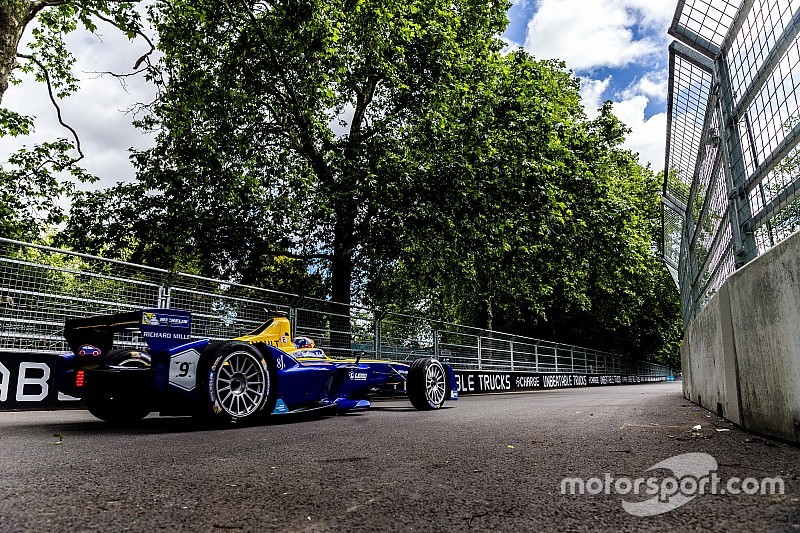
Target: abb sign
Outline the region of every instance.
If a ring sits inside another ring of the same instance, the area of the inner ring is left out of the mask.
[[[6,353],[0,352],[0,410],[23,409],[48,409],[56,407],[68,407],[75,406],[75,398],[57,392],[53,386],[53,369],[55,362],[55,356],[44,354],[28,354]]]

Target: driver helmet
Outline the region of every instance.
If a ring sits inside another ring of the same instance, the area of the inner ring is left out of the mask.
[[[315,348],[315,343],[311,338],[305,337],[296,337],[293,341],[297,349],[308,348]]]

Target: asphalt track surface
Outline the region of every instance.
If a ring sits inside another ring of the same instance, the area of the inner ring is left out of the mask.
[[[521,394],[466,397],[437,412],[416,412],[404,401],[382,402],[368,412],[225,430],[203,430],[187,419],[151,417],[135,428],[111,428],[81,411],[0,413],[0,531],[466,531],[649,530],[672,531],[797,531],[800,527],[800,450],[796,447],[745,433],[681,398],[680,384],[665,383],[545,391]],[[646,477],[648,468],[667,458],[689,452],[708,452],[719,462],[719,477],[782,477],[785,495],[701,495],[671,512],[645,518],[628,515],[620,503],[631,495],[561,495],[563,477]]]

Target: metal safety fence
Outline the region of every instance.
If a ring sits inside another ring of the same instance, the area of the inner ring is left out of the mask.
[[[680,0],[669,32],[676,40],[669,47],[668,127],[663,198],[664,259],[679,288],[685,323],[689,323],[736,269],[740,268],[797,230],[800,220],[800,152],[797,147],[800,136],[800,0]]]
[[[111,260],[63,250],[0,238],[0,352],[61,353],[69,350],[63,338],[64,319],[129,311],[152,307],[183,309],[192,312],[192,337],[228,340],[253,330],[265,320],[270,309],[287,312],[293,327],[292,336],[309,336],[332,357],[345,358],[360,354],[370,358],[404,361],[421,356],[435,356],[462,370],[605,373],[651,376],[670,376],[670,370],[663,366],[586,348],[441,322],[419,317],[353,306],[219,280]],[[133,333],[120,333],[115,340],[117,345],[142,346],[144,342]]]

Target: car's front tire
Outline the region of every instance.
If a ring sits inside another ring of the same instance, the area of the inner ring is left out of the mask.
[[[411,364],[407,378],[407,390],[409,399],[414,407],[419,410],[430,410],[439,409],[447,398],[448,388],[448,373],[444,366],[437,359],[426,358],[416,360]]]

